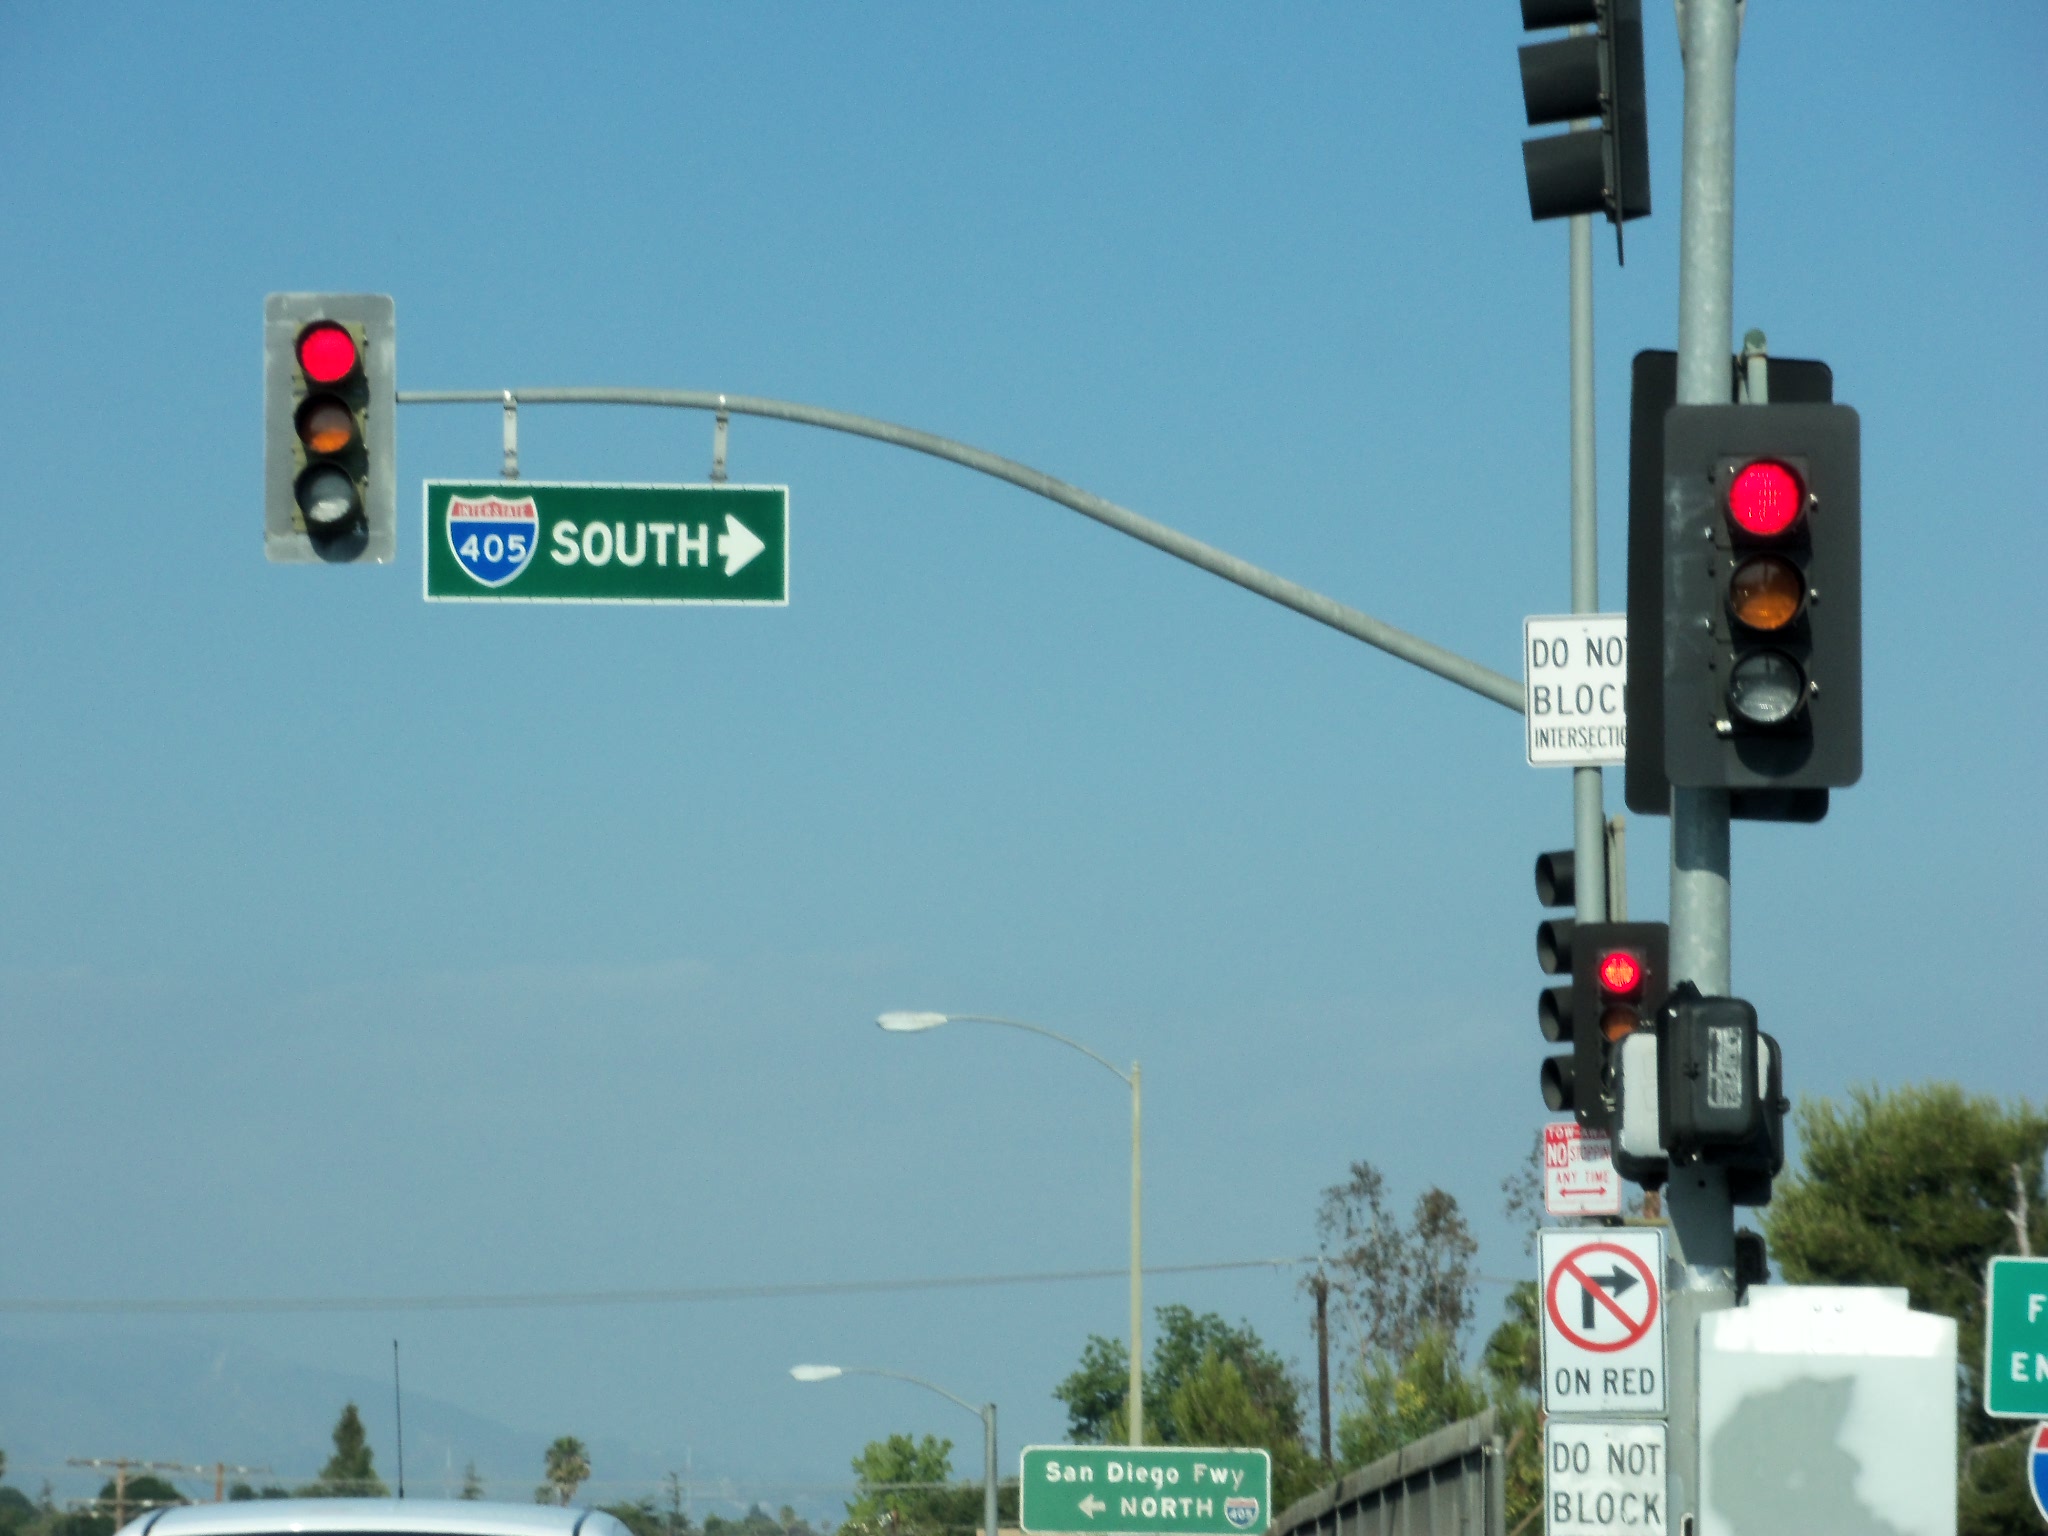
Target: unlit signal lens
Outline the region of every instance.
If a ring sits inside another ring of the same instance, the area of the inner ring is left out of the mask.
[[[296,429],[302,442],[310,452],[325,456],[339,454],[354,444],[358,435],[356,416],[343,402],[331,396],[313,396],[302,405],[295,418]]]
[[[1768,633],[1782,629],[1798,616],[1805,597],[1805,580],[1793,562],[1775,554],[1752,557],[1737,568],[1730,581],[1728,606],[1736,619],[1751,630]]]
[[[1774,650],[1759,650],[1743,656],[1733,667],[1728,686],[1728,702],[1732,715],[1751,726],[1770,728],[1786,724],[1801,709],[1806,697],[1806,678],[1797,663],[1789,656]]]

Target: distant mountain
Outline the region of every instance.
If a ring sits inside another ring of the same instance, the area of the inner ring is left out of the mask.
[[[353,1399],[381,1429],[372,1436],[379,1472],[389,1484],[397,1471],[389,1432],[391,1383],[287,1362],[258,1350],[192,1337],[125,1335],[111,1330],[97,1335],[45,1339],[0,1335],[0,1445],[7,1453],[7,1481],[34,1497],[46,1477],[60,1499],[94,1493],[107,1474],[66,1467],[68,1458],[120,1456],[207,1465],[219,1461],[274,1468],[273,1475],[245,1480],[290,1485],[310,1479],[332,1454],[331,1429],[342,1404]],[[493,1497],[527,1500],[539,1478],[547,1435],[518,1430],[433,1397],[408,1393],[404,1404],[407,1489],[423,1496],[455,1491],[466,1465],[473,1460]],[[212,1479],[188,1475],[171,1480],[197,1497],[212,1497]]]

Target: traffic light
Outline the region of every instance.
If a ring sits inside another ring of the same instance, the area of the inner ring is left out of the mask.
[[[1575,904],[1574,851],[1560,850],[1539,855],[1534,869],[1538,900],[1544,907],[1571,907]],[[1537,952],[1540,969],[1547,975],[1570,975],[1576,924],[1571,916],[1542,921],[1537,930]],[[1545,1040],[1555,1044],[1572,1044],[1574,1025],[1571,984],[1546,988],[1538,997],[1539,1026]],[[1555,1113],[1574,1110],[1576,1099],[1575,1054],[1546,1057],[1540,1068],[1540,1086],[1546,1106]]]
[[[1623,221],[1649,214],[1651,207],[1640,0],[1520,0],[1525,31],[1593,23],[1596,32],[1523,46],[1518,53],[1527,120],[1533,126],[1598,118],[1598,126],[1524,141],[1525,172],[1533,220],[1602,212],[1616,226],[1618,249]]]
[[[1859,430],[1856,411],[1831,404],[1675,406],[1665,415],[1662,746],[1664,777],[1674,786],[1753,791],[1825,789],[1854,783],[1862,775]]]
[[[1669,350],[1647,349],[1637,353],[1632,364],[1628,487],[1627,606],[1630,634],[1643,642],[1629,648],[1627,672],[1628,729],[1624,789],[1628,808],[1642,814],[1669,815],[1671,787],[1664,765],[1664,684],[1665,482],[1664,471],[1665,417],[1676,401],[1677,354]],[[1730,815],[1740,819],[1814,822],[1826,816],[1829,794],[1826,788],[1748,788],[1729,791]],[[1768,395],[1774,403],[1832,403],[1834,378],[1828,364],[1816,360],[1772,358],[1767,363]],[[1731,358],[1728,401],[1736,402],[1745,359]]]
[[[1608,1130],[1613,1122],[1619,1086],[1618,1059],[1621,1041],[1653,1022],[1668,990],[1668,926],[1656,923],[1585,923],[1563,916],[1540,923],[1537,934],[1538,963],[1546,974],[1570,977],[1570,982],[1545,989],[1538,997],[1538,1023],[1546,1041],[1571,1046],[1570,1054],[1546,1057],[1539,1071],[1545,1105],[1554,1112],[1572,1112],[1587,1130]],[[1536,866],[1538,900],[1551,908],[1574,904],[1573,852],[1564,850],[1539,855]]]
[[[1664,1148],[1674,1164],[1703,1163],[1726,1168],[1735,1204],[1767,1204],[1773,1178],[1783,1165],[1783,1118],[1782,1058],[1776,1041],[1759,1029],[1756,1009],[1744,999],[1702,996],[1689,983],[1673,992],[1658,1021],[1658,1114]]]
[[[268,559],[287,562],[390,562],[396,553],[395,408],[395,323],[393,299],[383,295],[281,293],[265,298],[265,543]]]

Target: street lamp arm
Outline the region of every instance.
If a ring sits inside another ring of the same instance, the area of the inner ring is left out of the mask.
[[[844,1375],[859,1375],[890,1379],[917,1385],[945,1398],[980,1418],[987,1418],[984,1407],[967,1401],[933,1382],[910,1374],[877,1368],[846,1367],[840,1373]]]
[[[1523,683],[1169,527],[1029,467],[963,443],[881,420],[789,401],[705,391],[597,387],[479,391],[397,391],[399,404],[601,404],[655,406],[758,416],[861,436],[965,466],[1034,493],[1519,713],[1527,711]]]
[[[1083,1054],[1109,1070],[1128,1087],[1133,1085],[1132,1074],[1087,1046],[1065,1035],[1040,1025],[1003,1017],[975,1014],[948,1014],[948,1020],[975,1022],[984,1022],[1018,1029],[1040,1035],[1065,1045]]]

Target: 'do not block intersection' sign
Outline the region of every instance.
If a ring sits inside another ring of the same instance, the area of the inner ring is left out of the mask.
[[[1020,1524],[1026,1533],[1083,1533],[1122,1536],[1168,1533],[1172,1536],[1261,1536],[1271,1520],[1271,1453],[1259,1448],[1206,1449],[1175,1447],[1035,1446],[1021,1453]]]
[[[778,606],[788,602],[789,537],[787,488],[725,485],[638,485],[516,481],[428,481],[424,488],[424,581],[427,600]]]

